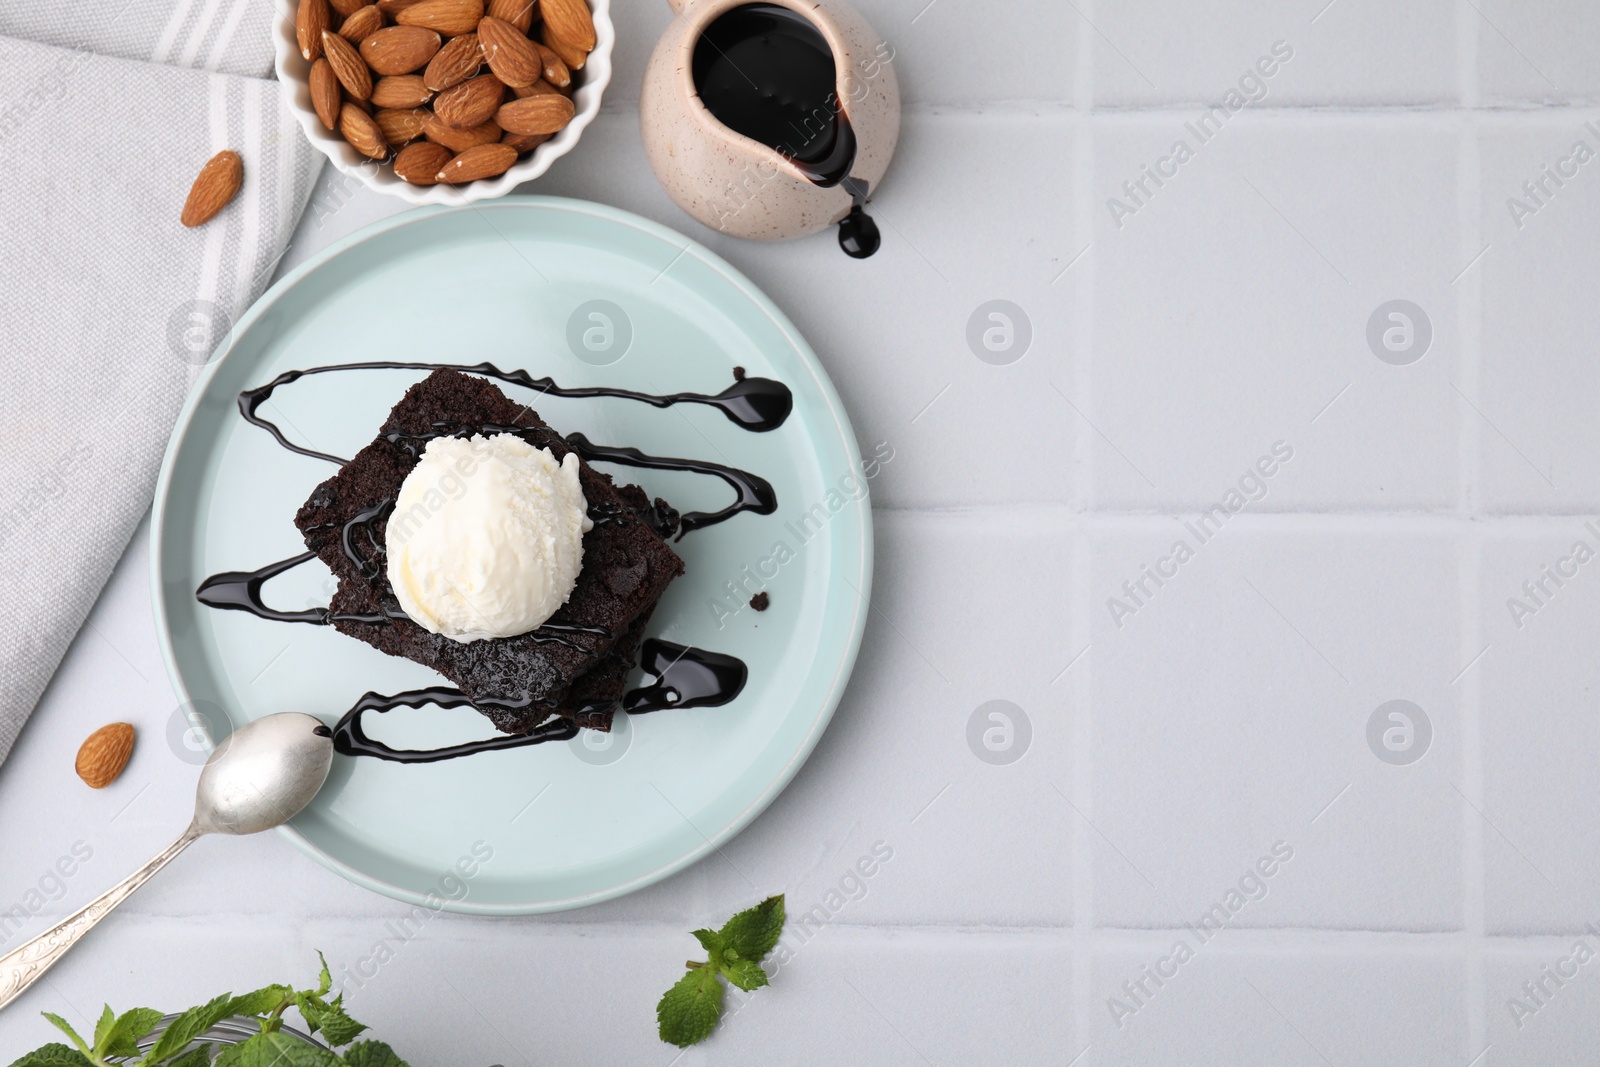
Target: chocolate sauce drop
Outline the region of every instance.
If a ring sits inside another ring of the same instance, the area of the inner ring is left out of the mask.
[[[480,753],[568,739],[577,735],[578,727],[565,718],[552,719],[526,734],[497,736],[431,750],[398,749],[370,738],[362,727],[362,716],[369,712],[384,713],[398,708],[480,706],[497,706],[500,702],[470,700],[458,688],[434,687],[387,695],[367,692],[339,721],[333,730],[334,749],[344,755],[373,757],[401,763],[435,762]],[[737,697],[747,682],[747,665],[733,657],[652,638],[642,645],[642,667],[655,682],[626,692],[619,705],[632,715],[670,708],[723,706]],[[598,705],[585,711],[606,710]]]
[[[643,642],[640,663],[645,674],[656,679],[652,684],[631,690],[622,697],[621,709],[633,715],[662,709],[719,706],[730,702],[741,692],[748,678],[748,668],[741,659],[653,638]]]
[[[823,188],[844,184],[855,200],[852,211],[840,224],[840,245],[851,257],[864,258],[876,251],[881,241],[875,224],[863,213],[867,184],[849,176],[858,152],[857,136],[837,92],[837,69],[833,51],[819,30],[803,14],[771,3],[753,3],[732,8],[708,24],[696,43],[692,59],[692,73],[699,98],[714,117],[725,126],[782,154],[811,182]]]

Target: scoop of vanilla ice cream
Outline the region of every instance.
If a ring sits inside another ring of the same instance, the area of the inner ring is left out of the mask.
[[[549,449],[537,449],[515,434],[432,439],[401,487],[386,530],[387,575],[403,611],[426,630],[460,642],[519,635],[537,628],[562,606],[572,592],[582,566],[583,535],[593,527],[579,481],[579,460],[572,452],[558,463]]]

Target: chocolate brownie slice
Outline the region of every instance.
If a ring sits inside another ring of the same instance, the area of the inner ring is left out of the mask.
[[[621,688],[637,648],[642,622],[670,581],[683,572],[683,563],[651,525],[656,513],[637,506],[647,497],[634,486],[620,492],[609,477],[580,460],[580,483],[596,525],[584,537],[583,567],[569,600],[543,626],[525,635],[462,643],[428,632],[403,614],[387,581],[384,545],[388,522],[409,520],[388,513],[401,485],[430,439],[445,434],[516,432],[536,448],[549,448],[559,462],[571,449],[564,439],[526,406],[513,402],[490,382],[450,370],[438,370],[406,392],[370,445],[314,491],[294,519],[306,542],[340,581],[331,605],[334,627],[385,652],[431,666],[460,688],[502,731],[526,732],[555,713],[597,719],[593,706],[599,696]],[[574,693],[574,682],[598,668],[602,673]]]

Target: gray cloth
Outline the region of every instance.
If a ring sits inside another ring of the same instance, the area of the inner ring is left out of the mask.
[[[276,15],[273,0],[0,0],[0,35],[121,58],[256,77],[269,77],[274,66],[270,26]]]
[[[300,214],[321,161],[280,103],[277,83],[0,38],[0,152],[8,162],[0,192],[0,575],[0,756],[3,760],[151,501],[161,456],[190,383],[227,327],[265,286]],[[178,223],[188,188],[203,164],[223,147],[237,150],[244,161],[245,182],[237,198],[207,225],[191,230]]]

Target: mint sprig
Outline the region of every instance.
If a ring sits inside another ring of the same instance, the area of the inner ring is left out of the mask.
[[[215,1062],[218,1067],[409,1067],[386,1043],[368,1040],[352,1044],[367,1028],[346,1013],[341,994],[330,997],[332,977],[326,962],[319,954],[321,967],[316,988],[297,990],[287,985],[271,985],[237,996],[228,992],[179,1014],[144,1054],[139,1052],[139,1042],[152,1036],[165,1013],[151,1008],[134,1008],[119,1015],[106,1005],[95,1025],[92,1041],[84,1039],[62,1016],[43,1013],[72,1042],[47,1044],[15,1061],[10,1067],[112,1067],[112,1060],[135,1067],[211,1067],[211,1045],[191,1046],[199,1036],[226,1018],[254,1019],[261,1031],[240,1044],[222,1049]],[[311,1034],[320,1033],[326,1043],[336,1049],[348,1045],[343,1055],[297,1042],[281,1032],[284,1013],[291,1008],[297,1009]]]
[[[715,1028],[723,1011],[724,989],[721,978],[748,992],[768,984],[768,977],[759,964],[777,944],[786,918],[783,894],[770,897],[754,907],[733,916],[718,932],[700,928],[692,933],[709,955],[706,961],[687,963],[688,972],[664,994],[657,1006],[658,1031],[662,1041],[685,1048],[704,1040]]]

